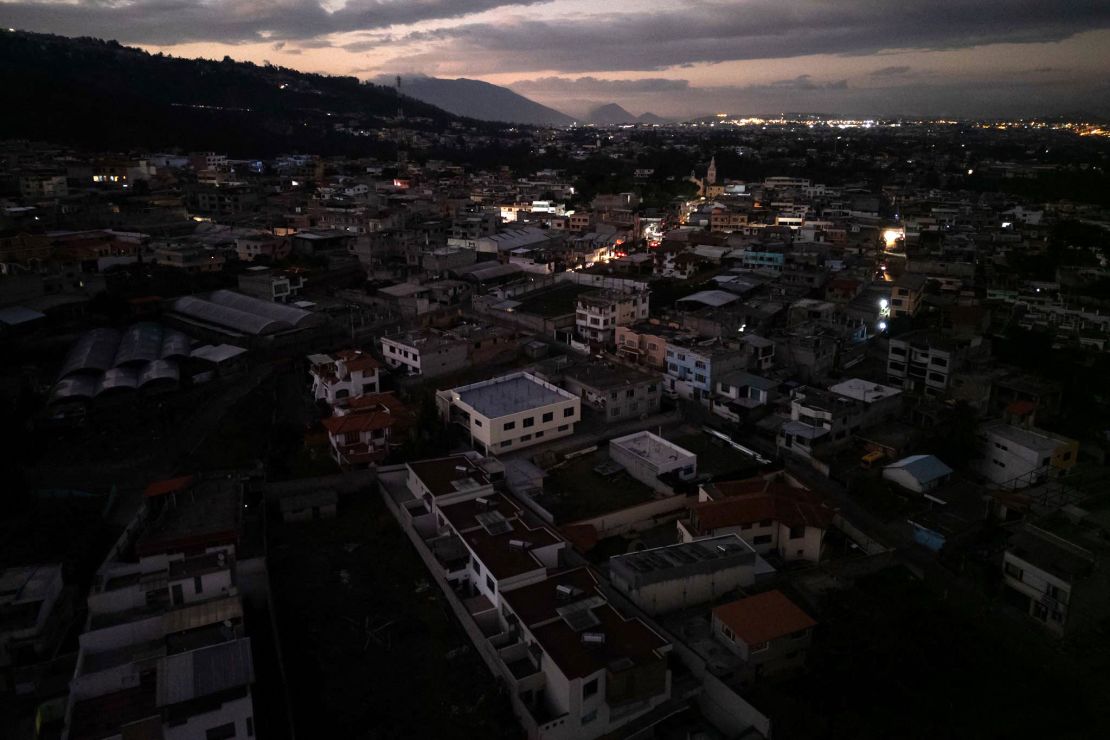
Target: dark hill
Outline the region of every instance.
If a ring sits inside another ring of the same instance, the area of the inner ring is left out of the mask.
[[[460,118],[420,101],[399,97],[393,89],[360,82],[352,77],[333,77],[232,61],[191,60],[151,54],[110,41],[17,32],[0,33],[0,137],[36,139],[97,149],[168,148],[223,151],[233,156],[264,156],[284,152],[308,152],[324,154],[374,154],[394,146],[375,135],[377,130],[391,125],[401,102],[408,128],[440,131]],[[364,136],[337,130],[337,126],[373,134]]]
[[[566,126],[573,123],[574,119],[556,110],[538,103],[507,88],[482,81],[463,78],[450,79],[417,76],[403,79],[402,89],[406,94],[455,114],[486,121],[497,121],[540,126]]]

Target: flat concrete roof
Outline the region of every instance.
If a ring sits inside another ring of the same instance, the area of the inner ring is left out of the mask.
[[[575,397],[526,373],[519,373],[455,389],[460,400],[487,418],[497,418],[560,402],[577,400]]]

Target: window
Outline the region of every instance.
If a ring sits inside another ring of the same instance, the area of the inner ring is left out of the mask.
[[[611,415],[612,417],[616,417],[620,416],[621,412],[619,408],[614,407],[611,411]]]
[[[483,426],[483,422],[479,419],[476,418],[473,420],[476,427],[481,427]]]
[[[766,520],[761,520],[758,524],[759,527],[769,527],[773,525],[773,520],[768,519]]]
[[[670,371],[677,372],[678,368],[678,366],[674,363],[669,363],[668,367]]]
[[[512,440],[506,440],[501,442],[499,446],[502,448],[506,448],[512,445]]]
[[[486,585],[489,592],[494,593],[496,592],[496,586],[491,576],[487,573],[485,580]]]
[[[722,632],[725,637],[731,641],[735,641],[735,634],[728,626],[722,625]]]
[[[534,437],[537,439],[541,438],[545,435],[543,431],[539,431],[534,434]]]
[[[678,360],[683,361],[687,360],[686,359],[686,355],[681,353],[679,354],[678,355]]]
[[[626,391],[626,397],[629,398],[634,398],[635,394],[635,389],[630,389]]]
[[[589,724],[595,720],[597,716],[597,710],[595,709],[587,713],[582,716],[581,723],[583,725]]]
[[[789,530],[789,535],[790,539],[794,539],[803,538],[805,535],[805,526],[792,526]]]
[[[583,684],[583,699],[591,697],[597,694],[599,689],[599,678],[595,678]]]
[[[507,431],[511,430],[515,428],[515,422],[506,422],[503,426],[503,430]]]
[[[695,361],[694,366],[695,364],[695,368],[704,369],[706,368],[706,363],[702,361]]]
[[[706,376],[700,373],[696,373],[695,376],[696,381],[701,382],[705,382],[706,380]]]
[[[226,740],[236,737],[236,730],[234,721],[206,730],[206,740]]]
[[[534,417],[528,417],[523,420],[522,427],[527,428],[534,426]]]
[[[248,717],[245,719],[246,731],[248,737],[254,737],[254,732],[253,717]]]
[[[563,409],[563,414],[564,418],[571,417],[574,415],[574,407],[568,407]]]
[[[519,438],[521,442],[530,441],[532,438],[532,434],[526,434],[524,435],[523,435]]]
[[[655,393],[657,389],[656,384],[652,384],[648,386],[647,393]],[[1069,458],[1071,453],[1069,452],[1065,458],[1065,460]]]
[[[1022,580],[1023,573],[1022,569],[1018,567],[1012,562],[1006,562],[1004,568],[1004,573],[1018,580]]]
[[[199,594],[203,592],[203,582],[201,576],[194,576],[194,593]]]
[[[569,425],[560,425],[557,429],[557,431],[561,432],[565,432],[569,429]]]
[[[772,541],[772,535],[760,535],[753,538],[752,545],[757,545],[770,544]]]
[[[542,416],[542,423],[552,422],[554,416],[553,412],[545,412]]]
[[[930,372],[928,374],[929,380],[934,382],[941,383],[945,382],[945,377],[942,373]]]

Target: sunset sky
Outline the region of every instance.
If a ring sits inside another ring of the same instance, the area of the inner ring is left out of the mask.
[[[851,114],[1006,115],[1079,112],[1110,113],[1110,1],[1097,0],[653,0],[513,2],[489,0],[1,0],[0,23],[24,30],[99,37],[179,56],[265,61],[302,70],[372,78],[400,73],[475,78],[501,84],[574,116],[599,103],[617,102],[636,114],[646,111],[668,116],[809,111]]]

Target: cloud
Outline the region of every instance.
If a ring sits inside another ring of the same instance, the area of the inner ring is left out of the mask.
[[[911,67],[907,65],[897,65],[895,66],[888,66],[877,69],[869,73],[869,76],[874,77],[894,77],[906,75],[911,69]]]
[[[49,32],[72,36],[92,36],[132,43],[167,45],[191,42],[243,43],[276,39],[288,40],[313,39],[332,34],[459,18],[497,8],[532,5],[544,0],[349,0],[339,10],[329,11],[320,0],[134,0],[128,2],[112,2],[108,0],[77,0],[71,3],[48,0],[16,0],[2,4],[5,25],[27,30]]]
[[[786,58],[817,54],[866,55],[890,49],[956,49],[996,43],[1057,42],[1084,31],[1110,27],[1110,4],[1102,0],[904,0],[892,5],[876,0],[840,0],[834,3],[815,0],[750,0],[741,6],[702,0],[676,6],[671,3],[656,11],[578,15],[561,19],[519,18],[463,24],[410,33],[398,40],[418,46],[432,46],[434,51],[419,50],[416,55],[465,67],[470,74],[504,71],[507,64],[515,71],[559,70],[563,72],[620,71],[650,71],[697,63]]]
[[[690,82],[685,79],[661,78],[643,78],[623,80],[619,79],[606,79],[589,76],[574,78],[552,76],[514,82],[508,86],[521,93],[540,92],[550,94],[579,94],[584,95],[601,94],[605,95],[612,94],[618,95],[671,92],[688,89]]]

